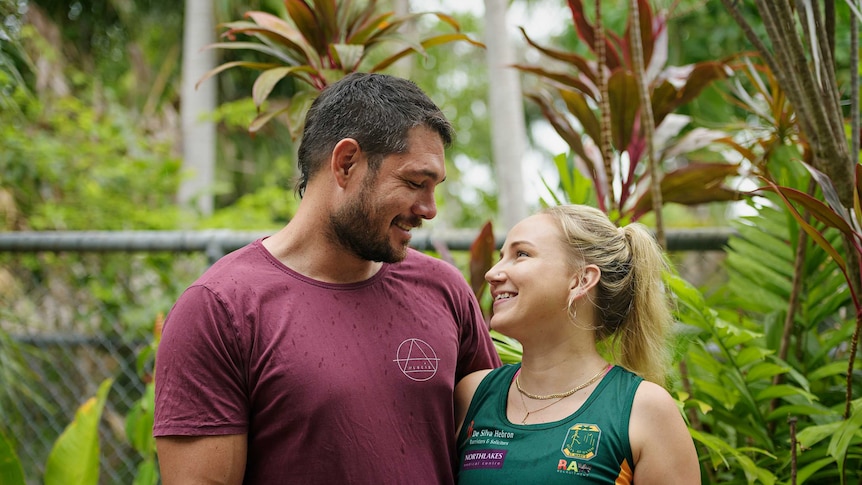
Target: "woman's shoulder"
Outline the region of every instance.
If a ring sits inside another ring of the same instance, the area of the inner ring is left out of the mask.
[[[635,394],[632,410],[632,424],[642,423],[646,425],[658,425],[669,420],[675,420],[680,418],[681,411],[676,401],[664,387],[650,381],[643,380],[639,385]]]

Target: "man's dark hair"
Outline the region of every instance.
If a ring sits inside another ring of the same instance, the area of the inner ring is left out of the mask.
[[[424,126],[438,132],[445,147],[451,145],[455,131],[438,106],[414,83],[408,80],[382,74],[352,73],[325,88],[313,102],[307,114],[303,134],[298,152],[299,179],[296,187],[301,198],[310,179],[321,167],[339,141],[346,138],[355,139],[368,157],[370,170],[376,170],[386,155],[407,152],[408,131],[415,127]]]

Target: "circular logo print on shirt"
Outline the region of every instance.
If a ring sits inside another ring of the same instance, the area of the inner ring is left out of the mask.
[[[426,381],[432,378],[437,372],[439,360],[435,352],[431,346],[423,340],[415,338],[411,338],[403,341],[398,347],[395,361],[404,375],[415,381]]]

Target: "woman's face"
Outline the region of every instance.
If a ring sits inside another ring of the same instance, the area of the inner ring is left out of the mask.
[[[495,330],[520,340],[527,336],[524,332],[537,333],[553,332],[559,321],[568,319],[566,311],[569,295],[575,281],[574,273],[570,265],[570,255],[564,246],[561,230],[555,220],[549,215],[539,214],[527,218],[515,225],[508,234],[502,249],[500,261],[486,273],[486,279],[489,283],[494,301],[491,325]]]

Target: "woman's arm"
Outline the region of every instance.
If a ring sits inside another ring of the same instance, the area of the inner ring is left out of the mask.
[[[701,485],[700,467],[693,441],[683,418],[674,400],[663,387],[648,381],[642,381],[635,395],[629,427],[630,441],[635,462],[634,475],[634,483],[641,485],[663,485],[671,483],[682,485]]]
[[[454,405],[455,411],[456,437],[459,435],[468,409],[478,385],[492,369],[484,369],[467,375],[457,383],[454,392]]]

